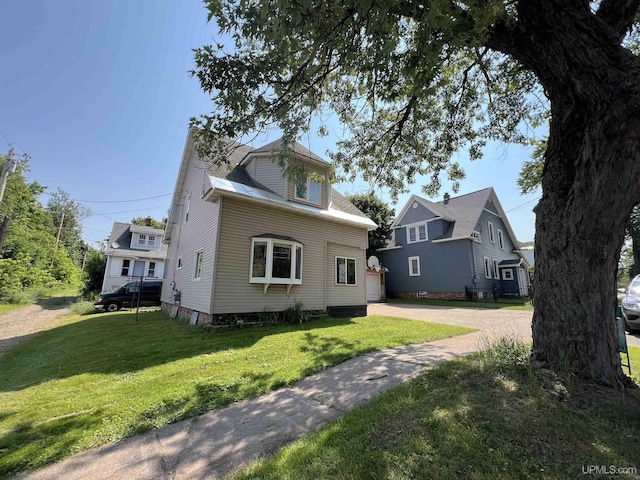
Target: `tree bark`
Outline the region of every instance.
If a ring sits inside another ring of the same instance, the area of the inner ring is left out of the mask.
[[[620,46],[609,26],[592,14],[587,7],[549,0],[534,2],[519,1],[519,27],[516,57],[537,75],[551,102],[551,119],[542,185],[543,195],[536,209],[534,316],[533,321],[533,359],[618,388],[625,384],[618,351],[615,318],[617,265],[626,225],[634,205],[640,201],[640,60]]]

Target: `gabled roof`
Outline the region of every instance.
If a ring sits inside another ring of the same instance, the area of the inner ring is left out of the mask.
[[[451,197],[446,204],[442,201],[437,203],[449,212],[454,221],[443,235],[433,240],[444,239],[453,239],[470,237],[489,199],[492,195],[497,202],[497,198],[492,188],[488,188],[456,197]],[[503,220],[507,219],[503,215]],[[513,239],[515,242],[515,235]]]
[[[435,203],[420,197],[414,194],[409,199],[401,211],[394,220],[391,226],[392,229],[399,225],[412,204],[416,202],[431,212],[436,216],[448,221],[453,221],[454,219],[446,208]]]
[[[161,244],[159,250],[154,250],[150,251],[130,248],[132,233],[132,229],[139,233],[156,234],[161,237],[165,232],[162,230],[149,227],[145,227],[134,225],[127,223],[115,222],[112,229],[105,252],[105,255],[121,257],[133,257],[151,259],[165,260],[167,256],[167,245]]]
[[[247,158],[255,154],[266,153],[282,150],[285,146],[283,137],[259,148],[250,150],[247,155]],[[314,161],[326,164],[327,162],[323,159],[297,142],[295,142],[292,149],[294,154],[301,157],[314,160]],[[244,164],[247,159],[244,159],[239,163]]]

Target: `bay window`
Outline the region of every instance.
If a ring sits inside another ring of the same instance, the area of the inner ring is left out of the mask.
[[[250,271],[250,283],[277,284],[302,284],[302,245],[293,239],[272,237],[253,237],[252,244]]]

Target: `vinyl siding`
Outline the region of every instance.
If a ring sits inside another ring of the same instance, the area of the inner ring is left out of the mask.
[[[202,163],[192,152],[183,187],[181,202],[183,206],[187,195],[191,192],[191,201],[188,221],[185,222],[185,215],[184,208],[175,209],[179,214],[170,219],[175,223],[168,251],[168,260],[162,294],[162,301],[172,302],[172,296],[171,282],[175,282],[175,288],[181,291],[181,306],[206,313],[211,313],[211,308],[215,254],[219,208],[219,203],[206,202],[201,199],[200,193],[202,180],[201,175]],[[200,280],[194,280],[196,251],[204,249],[202,276]],[[182,257],[182,268],[177,271],[176,266],[177,257]]]
[[[434,218],[436,215],[418,202],[413,202],[417,204],[417,207],[415,208],[411,205],[401,220],[398,224],[403,226],[419,222],[428,220]]]
[[[366,305],[366,292],[365,279],[366,271],[365,266],[366,256],[366,252],[358,248],[328,242],[327,247],[326,267],[327,283],[327,302],[328,306],[341,306],[362,305]],[[336,257],[356,258],[356,285],[348,285],[336,284]]]
[[[498,216],[484,210],[474,229],[480,233],[482,243],[474,243],[475,257],[475,269],[477,274],[478,280],[477,286],[481,288],[492,288],[494,284],[500,285],[500,280],[493,279],[493,270],[491,279],[487,279],[485,274],[483,257],[489,257],[492,263],[495,258],[499,263],[503,260],[520,258],[517,254],[513,253],[514,247],[513,241],[510,237],[502,219]],[[489,236],[488,221],[494,225],[495,243],[490,243]],[[504,250],[499,248],[498,234],[498,230],[502,230],[504,241]],[[492,204],[488,202],[487,209]]]
[[[300,301],[305,309],[323,309],[327,306],[365,304],[364,261],[367,238],[366,229],[348,226],[305,216],[299,213],[275,209],[256,203],[230,198],[223,198],[222,208],[213,312],[217,314],[284,310]],[[271,285],[264,295],[264,285],[249,283],[252,237],[267,233],[292,237],[303,245],[302,285],[293,285],[288,296],[285,285]],[[346,295],[335,295],[325,287],[333,284],[333,277],[327,277],[327,261],[324,252],[329,250],[327,243],[339,238],[349,255],[357,258],[358,268],[358,287],[349,287]]]
[[[286,182],[280,165],[269,158],[256,158],[251,161],[252,171],[248,172],[254,179],[280,196],[285,197],[286,193]]]

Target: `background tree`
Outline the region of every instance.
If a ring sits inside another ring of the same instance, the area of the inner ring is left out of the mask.
[[[388,207],[386,203],[376,196],[373,192],[355,194],[346,196],[346,198],[368,217],[378,225],[377,229],[373,230],[368,233],[368,241],[367,258],[372,255],[377,255],[376,250],[386,246],[391,232],[391,226],[394,215],[394,210]]]
[[[163,217],[162,221],[155,220],[151,217],[136,217],[131,220],[130,223],[135,225],[144,226],[146,225],[146,219],[151,218],[151,227],[159,229],[165,229],[167,219]]]
[[[55,192],[51,194],[46,209],[52,219],[54,227],[52,233],[55,237],[62,221],[62,228],[60,234],[59,244],[65,248],[69,256],[76,264],[81,265],[84,254],[88,247],[82,239],[82,223],[91,213],[90,209],[84,206],[71,198],[67,192],[59,188]]]
[[[87,253],[83,274],[84,287],[83,288],[83,294],[89,294],[95,293],[101,291],[105,272],[106,262],[103,252],[92,248],[90,248]]]
[[[275,126],[283,132],[285,147],[311,128],[313,118],[333,110],[347,133],[331,158],[348,173],[361,172],[364,178],[397,192],[405,190],[420,173],[432,177],[422,190],[431,195],[438,189],[443,171],[454,183],[465,177],[451,155],[464,147],[472,160],[480,157],[486,141],[526,142],[521,125],[549,118],[549,140],[544,156],[543,196],[536,207],[535,309],[532,330],[534,359],[619,388],[626,382],[617,350],[615,273],[627,222],[633,208],[640,200],[640,59],[622,44],[636,37],[635,21],[640,0],[606,0],[592,1],[542,0],[396,1],[291,2],[284,0],[241,2],[206,0],[206,4],[220,31],[220,43],[196,49],[194,72],[205,92],[211,94],[214,111],[193,121],[199,153],[223,163],[224,137],[233,138]]]

